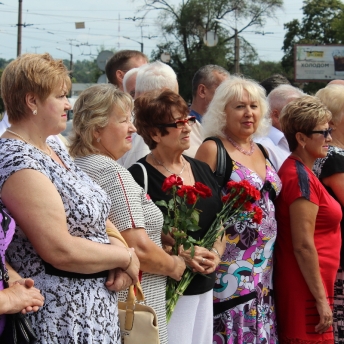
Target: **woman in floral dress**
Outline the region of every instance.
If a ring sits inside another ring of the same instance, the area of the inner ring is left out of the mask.
[[[273,200],[280,191],[281,187],[281,182],[269,160],[265,149],[253,142],[252,136],[262,134],[267,125],[264,116],[267,111],[267,107],[264,90],[256,83],[250,80],[235,77],[222,83],[216,91],[202,122],[206,137],[215,136],[221,140],[226,152],[226,172],[224,183],[229,180],[238,181],[245,180],[261,191],[261,199],[254,203],[262,209],[262,221],[260,225],[254,223],[251,219],[236,223],[226,231],[227,245],[216,274],[216,280],[214,288],[214,333],[213,342],[218,344],[227,343],[277,343],[274,302],[272,296],[272,256],[276,233],[275,210]],[[197,153],[196,158],[207,162],[215,174],[217,167],[217,144],[212,140],[208,140],[201,145]]]

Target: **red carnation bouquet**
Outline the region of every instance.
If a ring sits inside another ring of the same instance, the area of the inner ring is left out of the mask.
[[[183,245],[184,250],[191,249],[191,258],[194,254],[194,244],[211,250],[216,239],[224,234],[226,229],[238,221],[244,221],[252,218],[253,222],[260,223],[262,218],[262,210],[258,207],[253,207],[252,203],[260,198],[260,192],[246,181],[236,182],[232,181],[228,182],[225,194],[222,198],[223,204],[223,208],[216,216],[216,218],[203,239],[198,241],[189,235],[189,232],[193,232],[199,230],[199,210],[196,209],[196,204],[199,198],[204,198],[211,197],[212,193],[210,188],[200,182],[196,182],[194,186],[183,185],[183,179],[175,175],[172,175],[166,178],[162,186],[163,191],[171,194],[172,197],[168,203],[163,200],[155,202],[156,204],[167,209],[167,213],[164,216],[163,232],[166,234],[170,233],[175,239],[175,244],[172,249],[173,254],[178,255],[180,246]],[[178,282],[171,278],[168,278],[166,295],[166,303],[167,321],[169,321],[179,298],[185,291],[196,274],[189,267],[184,273],[181,280]]]

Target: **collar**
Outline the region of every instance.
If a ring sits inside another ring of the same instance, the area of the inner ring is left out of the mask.
[[[192,109],[191,108],[189,115],[191,116],[195,116],[197,121],[201,123],[202,121],[202,116],[194,110]]]
[[[275,145],[279,145],[277,144],[285,137],[283,133],[283,132],[272,126],[271,127],[269,131],[268,136],[271,139]]]

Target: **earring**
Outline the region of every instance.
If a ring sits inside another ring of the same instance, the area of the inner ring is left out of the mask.
[[[96,141],[99,143],[101,139],[100,138],[99,136]]]
[[[32,114],[33,112],[33,115],[37,115],[37,110],[33,110]]]

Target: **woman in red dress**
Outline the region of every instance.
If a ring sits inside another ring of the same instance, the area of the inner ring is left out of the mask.
[[[339,263],[341,241],[340,222],[342,215],[339,203],[333,199],[312,172],[312,168],[316,159],[326,156],[331,138],[331,130],[328,125],[331,118],[331,113],[316,97],[305,96],[290,103],[284,108],[280,118],[280,122],[292,153],[279,170],[279,175],[282,181],[282,190],[277,200],[276,209],[276,217],[278,225],[278,232],[275,251],[275,262],[274,281],[279,342],[290,344],[333,343],[332,312],[335,278]]]

